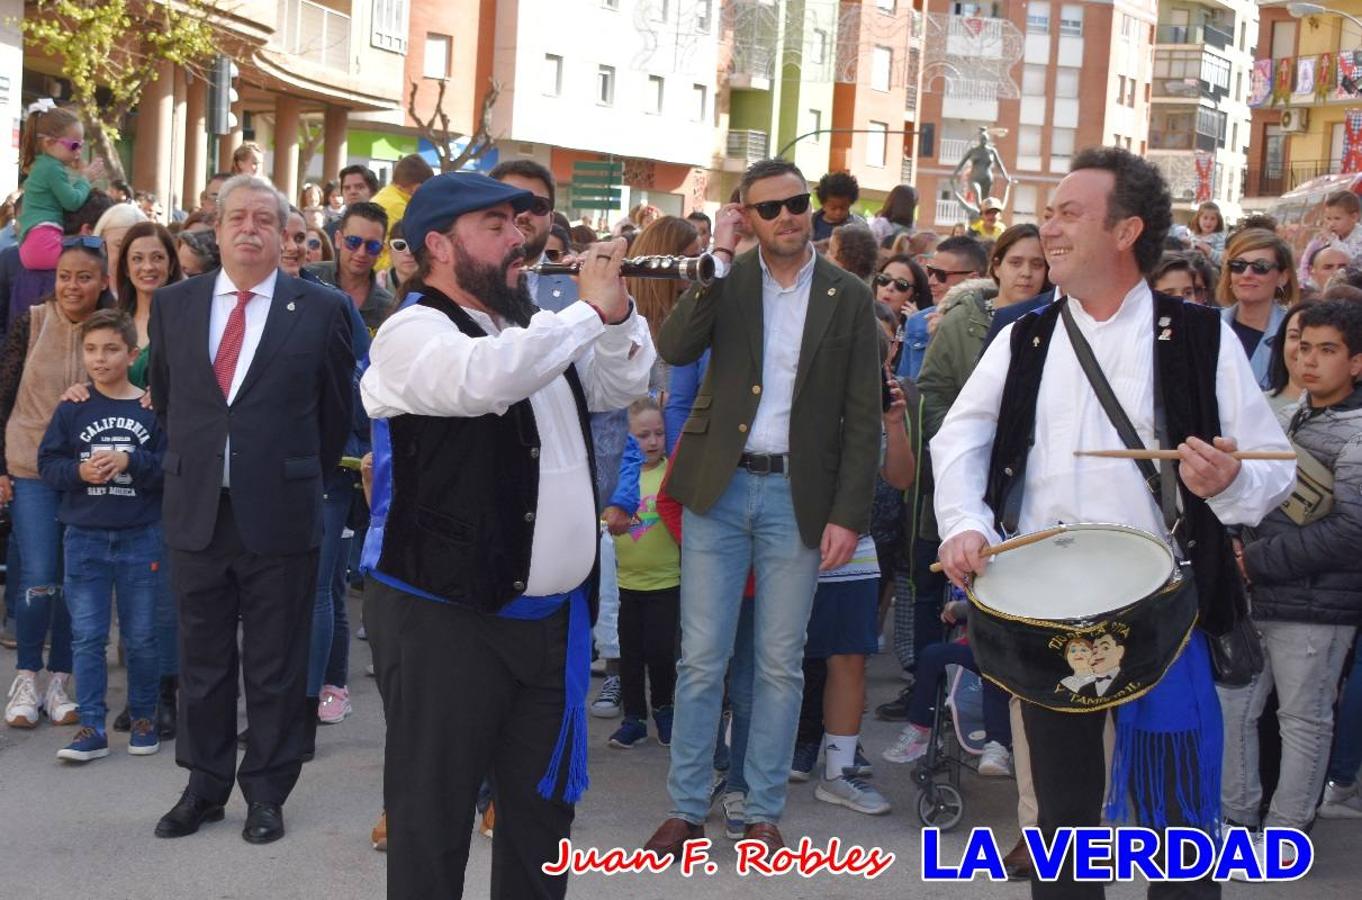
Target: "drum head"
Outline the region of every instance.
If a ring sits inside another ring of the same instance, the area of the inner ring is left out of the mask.
[[[1168,546],[1151,534],[1128,526],[1095,524],[1069,525],[1065,533],[997,555],[974,581],[971,589],[976,600],[1007,616],[1057,620],[1088,619],[1125,606],[1151,594],[1169,581],[1176,562]]]

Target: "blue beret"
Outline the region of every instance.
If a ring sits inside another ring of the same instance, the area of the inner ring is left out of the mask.
[[[432,231],[442,233],[448,230],[460,215],[510,202],[516,214],[525,211],[535,199],[533,193],[495,180],[481,174],[455,172],[441,174],[427,180],[413,194],[402,219],[403,234],[414,252],[423,250],[426,235]]]

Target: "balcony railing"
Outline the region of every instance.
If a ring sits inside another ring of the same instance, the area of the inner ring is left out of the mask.
[[[769,136],[766,132],[751,130],[738,130],[727,133],[727,156],[732,159],[751,161],[765,159],[769,154]]]
[[[280,26],[276,34],[280,49],[315,64],[334,69],[349,70],[350,61],[351,20],[349,16],[308,0],[281,0],[279,6]]]
[[[954,100],[996,102],[998,98],[998,82],[968,78],[948,78],[946,82],[945,95],[946,100]]]
[[[902,160],[901,167],[901,174],[900,183],[909,184],[913,183],[914,173],[914,158],[905,156]]]
[[[943,163],[956,164],[970,149],[977,142],[973,139],[941,139],[939,148],[938,160]]]
[[[1181,25],[1164,25],[1158,27],[1156,43],[1161,44],[1194,45],[1209,45],[1223,50],[1233,42],[1233,35],[1231,31],[1227,31],[1213,25],[1208,24],[1203,26]]]
[[[953,199],[944,199],[938,198],[936,202],[934,224],[937,228],[949,226],[968,221],[968,214],[960,203]]]
[[[1296,162],[1269,164],[1265,166],[1249,168],[1246,173],[1244,191],[1246,196],[1261,197],[1276,197],[1294,189],[1314,178],[1338,172],[1341,166],[1340,160],[1312,160]]]
[[[1152,81],[1152,97],[1192,100],[1202,97],[1210,99],[1217,99],[1218,95],[1215,87],[1208,82],[1197,78],[1157,78]]]
[[[1162,131],[1150,128],[1148,148],[1152,150],[1201,150],[1214,153],[1219,142],[1215,136],[1186,130],[1168,131]]]

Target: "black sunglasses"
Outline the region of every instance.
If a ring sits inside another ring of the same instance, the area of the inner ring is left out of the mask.
[[[767,201],[754,204],[748,204],[746,208],[755,210],[761,219],[768,221],[776,219],[780,214],[782,207],[789,210],[793,215],[800,215],[808,211],[810,204],[810,194],[804,193],[780,200]]]
[[[924,267],[929,276],[939,282],[944,283],[952,276],[959,275],[973,274],[974,270],[946,270],[928,265]]]
[[[553,208],[553,204],[546,198],[535,195],[528,206],[525,211],[537,216],[544,216],[549,214]]]
[[[883,287],[892,283],[898,291],[905,292],[912,290],[914,286],[913,282],[902,278],[893,278],[887,275],[880,274],[875,276],[874,282],[877,287]]]
[[[344,245],[352,252],[357,252],[362,246],[370,256],[377,256],[383,251],[383,242],[379,240],[367,240],[355,235],[346,235],[342,237]]]
[[[1257,275],[1265,275],[1281,267],[1276,263],[1263,260],[1253,260],[1235,259],[1228,262],[1227,267],[1232,273],[1241,274],[1250,269]]]

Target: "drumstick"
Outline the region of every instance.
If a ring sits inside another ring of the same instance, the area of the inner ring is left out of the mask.
[[[1060,525],[1051,528],[1007,540],[994,545],[986,546],[981,553],[986,556],[991,556],[1034,543],[1039,542],[1063,533],[1067,530],[1065,525]],[[939,561],[930,565],[930,572],[937,573],[942,571],[942,565]]]
[[[1176,460],[1180,458],[1178,450],[1168,449],[1150,450],[1115,449],[1111,450],[1076,450],[1074,456],[1146,460]],[[1230,455],[1239,460],[1265,460],[1296,461],[1297,455],[1291,451],[1233,451]]]

